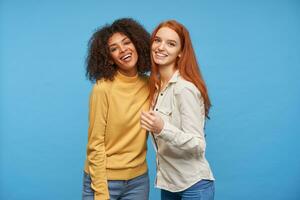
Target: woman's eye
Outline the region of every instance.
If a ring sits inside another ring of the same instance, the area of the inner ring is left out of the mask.
[[[170,45],[168,46],[174,47],[176,44],[172,42],[168,43]]]
[[[158,38],[154,39],[155,44],[156,43],[160,42],[160,39],[156,39]]]
[[[111,47],[110,52],[114,52],[116,49],[117,48],[112,48]]]

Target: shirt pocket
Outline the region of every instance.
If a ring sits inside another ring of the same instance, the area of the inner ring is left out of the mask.
[[[169,122],[171,118],[172,114],[172,110],[171,108],[161,107],[162,108],[158,108],[158,111],[160,115],[163,119],[163,120],[167,120]]]
[[[164,115],[169,116],[172,114],[172,109],[170,108],[162,107],[158,109],[158,113],[159,112]]]

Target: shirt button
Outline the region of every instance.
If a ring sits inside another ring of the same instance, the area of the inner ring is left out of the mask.
[[[155,110],[158,111],[157,107]]]
[[[163,94],[164,93],[159,94],[162,96]]]

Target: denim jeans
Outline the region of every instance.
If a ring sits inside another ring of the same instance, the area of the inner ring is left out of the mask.
[[[149,180],[148,173],[145,173],[145,174],[129,180],[108,180],[108,187],[110,195],[110,200],[148,200],[149,198]],[[91,179],[89,175],[85,172],[84,171],[83,189],[82,196],[82,200],[94,200],[94,192],[92,188],[91,187]]]
[[[161,190],[161,200],[213,200],[214,198],[214,189],[215,191],[214,185],[214,181],[206,180],[201,180],[187,189],[183,191],[179,192],[170,192],[165,190]]]

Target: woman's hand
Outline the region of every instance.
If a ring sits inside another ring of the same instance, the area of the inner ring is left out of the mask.
[[[146,112],[142,111],[141,118],[141,127],[153,133],[155,133],[157,134],[161,132],[164,126],[164,122],[158,113],[157,113],[153,111]]]

